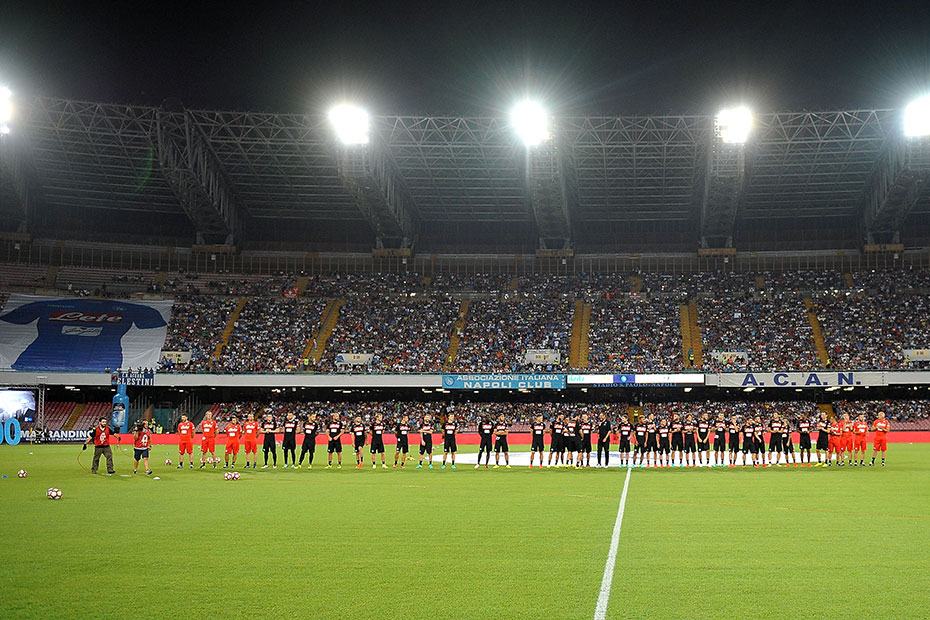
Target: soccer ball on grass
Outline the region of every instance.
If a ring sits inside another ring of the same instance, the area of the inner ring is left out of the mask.
[[[241,477],[240,476],[239,472],[226,472],[224,475],[224,479],[227,480],[237,480]]]
[[[167,466],[171,466],[172,464],[172,463],[171,459],[166,459],[165,464]]]
[[[28,475],[27,474],[26,470],[22,469],[20,469],[17,473],[18,477],[20,478],[24,478]]]
[[[52,487],[47,490],[47,498],[53,500],[58,500],[62,498],[62,492],[60,489]]]

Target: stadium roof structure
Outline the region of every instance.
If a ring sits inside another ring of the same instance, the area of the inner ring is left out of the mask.
[[[504,117],[372,116],[369,145],[341,146],[323,114],[311,115],[189,110],[174,101],[155,108],[36,97],[22,106],[0,148],[3,176],[0,216],[5,226],[36,232],[90,228],[114,233],[138,229],[211,244],[304,239],[309,247],[333,239],[335,230],[375,247],[429,246],[443,235],[457,235],[464,249],[480,235],[530,239],[539,247],[607,251],[710,247],[761,249],[795,240],[802,229],[818,247],[855,247],[863,243],[925,242],[930,235],[930,138],[905,139],[898,110],[756,113],[752,134],[743,146],[722,143],[713,115],[553,117],[549,142],[527,149]]]

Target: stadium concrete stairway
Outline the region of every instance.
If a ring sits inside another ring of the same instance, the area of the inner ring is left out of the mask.
[[[46,282],[48,287],[55,287],[58,275],[59,270],[58,266],[52,265],[48,267],[46,277]]]
[[[74,426],[82,415],[87,405],[83,403],[76,405],[67,419],[62,426],[60,430],[73,430]]]
[[[682,357],[684,368],[699,368],[703,366],[702,341],[698,320],[698,307],[695,301],[692,300],[689,304],[680,306],[680,315],[682,342]],[[694,359],[693,365],[689,360],[689,349],[692,352]]]
[[[217,359],[222,355],[223,348],[226,346],[233,331],[236,323],[242,311],[249,300],[248,296],[239,299],[234,309],[230,315],[225,328],[221,335],[221,340],[217,345],[214,354],[214,358]]]
[[[805,298],[804,303],[807,310],[808,321],[811,326],[815,346],[820,362],[823,367],[829,367],[829,355],[826,348],[821,325],[814,309],[813,299]]]
[[[168,275],[166,271],[160,271],[155,275],[154,283],[161,289],[165,284],[167,280],[167,275]]]
[[[823,413],[827,413],[829,419],[832,420],[836,418],[836,415],[833,408],[831,404],[818,404],[817,406],[819,411]]]
[[[430,276],[424,276],[422,282],[424,288],[428,289],[431,285],[432,281],[432,277]]]
[[[644,406],[636,406],[630,405],[627,412],[628,414],[628,418],[631,423],[637,423],[644,414]]]
[[[515,276],[512,277],[508,288],[509,292],[514,293],[518,292],[519,284],[519,278]]]
[[[854,280],[852,274],[848,272],[846,272],[845,274],[844,272],[844,277],[846,284],[847,288],[854,288],[855,286]]]
[[[309,358],[312,365],[318,365],[324,352],[328,340],[331,336],[337,323],[341,307],[345,304],[345,300],[341,299],[332,299],[328,301],[323,313],[323,320],[319,331],[313,339],[306,346],[303,354],[303,358]]]
[[[629,282],[630,280],[630,293],[637,294],[641,292],[644,284],[642,276],[631,276]]]
[[[45,412],[45,428],[49,430],[62,430],[63,426],[70,418],[77,404],[74,402],[52,401],[46,403]]]
[[[301,276],[297,278],[296,284],[297,294],[298,297],[303,296],[306,291],[309,284],[310,277],[306,276]]]
[[[587,367],[589,359],[589,329],[590,323],[591,305],[579,300],[575,302],[572,329],[572,335],[569,356],[569,365],[571,368],[580,369]]]
[[[445,361],[443,365],[443,371],[447,372],[452,369],[461,340],[461,335],[464,331],[464,327],[470,304],[469,300],[463,300],[460,305],[458,317],[454,325],[453,331],[450,337],[449,347]]]
[[[757,291],[765,291],[765,284],[763,276],[757,275],[755,278],[755,285]]]

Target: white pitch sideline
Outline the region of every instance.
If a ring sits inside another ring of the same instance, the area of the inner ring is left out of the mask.
[[[510,452],[510,464],[515,467],[528,467],[530,460],[530,452]],[[470,465],[474,466],[477,462],[478,453],[457,453],[456,458],[456,464],[466,465]],[[620,468],[620,456],[619,452],[610,452],[610,468]],[[433,461],[434,465],[442,461],[442,452],[434,452]],[[501,453],[499,462],[502,467],[506,464],[503,453]],[[547,464],[549,455],[548,451],[543,453],[543,462]],[[592,453],[591,462],[594,468],[596,464],[596,454]],[[740,455],[735,463],[739,466],[742,466],[742,455]],[[490,461],[491,468],[495,463],[495,456],[493,452]],[[696,465],[696,467],[712,467],[709,465]],[[785,464],[785,460],[782,456],[779,462]],[[412,454],[415,460],[417,458],[417,454]],[[482,455],[482,466],[484,463],[484,455]],[[533,464],[538,465],[538,458]],[[816,464],[816,458],[812,461]],[[724,462],[728,464],[728,459]]]

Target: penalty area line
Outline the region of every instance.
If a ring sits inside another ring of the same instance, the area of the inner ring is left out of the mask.
[[[606,562],[593,620],[604,620],[606,616],[615,566],[621,528],[632,468],[628,468],[620,501],[617,515],[613,530],[610,547]]]

